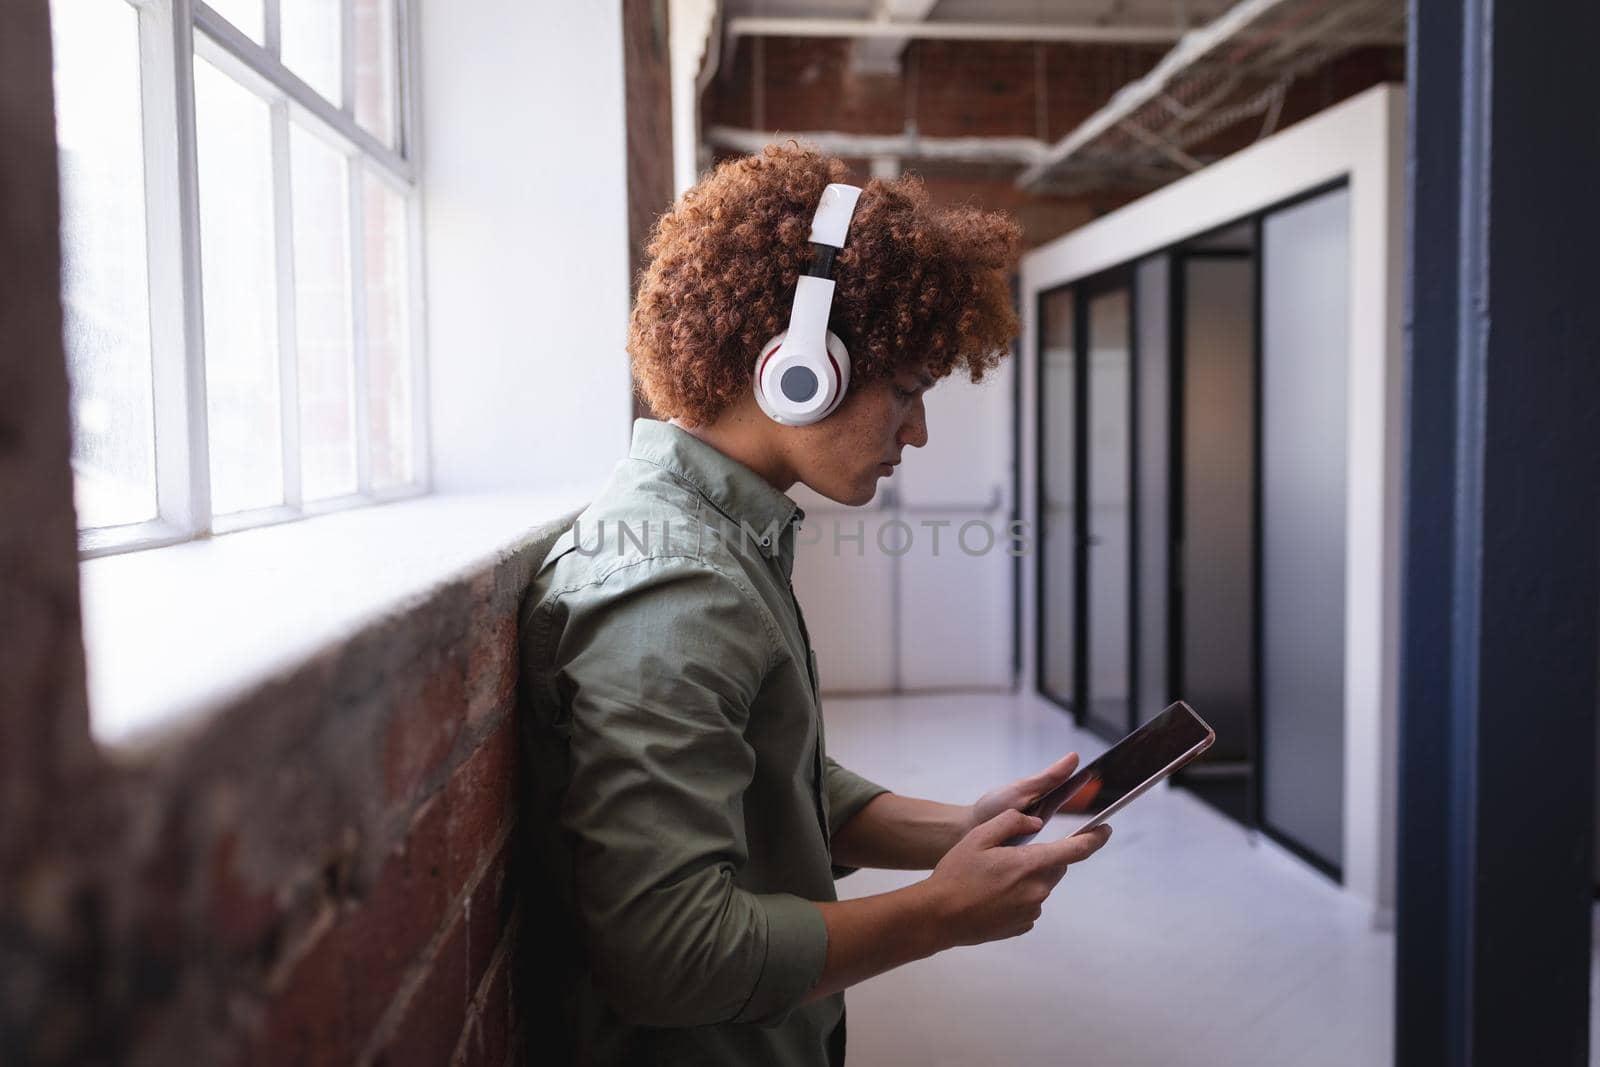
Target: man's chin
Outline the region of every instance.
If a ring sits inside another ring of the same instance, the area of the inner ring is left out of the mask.
[[[846,492],[841,492],[821,489],[815,486],[810,486],[814,491],[834,502],[845,506],[858,507],[871,503],[876,495],[876,478],[864,488],[859,488]]]
[[[863,506],[872,502],[876,496],[877,484],[882,476],[874,476],[866,483],[865,487],[857,490],[849,500],[845,502],[852,506]]]

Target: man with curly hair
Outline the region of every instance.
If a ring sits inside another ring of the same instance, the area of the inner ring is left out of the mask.
[[[844,988],[946,948],[1014,936],[1029,930],[1056,881],[1105,842],[1109,827],[1061,841],[1006,848],[1002,843],[1041,825],[1020,810],[1075,770],[1077,754],[960,806],[899,796],[845,769],[827,755],[814,655],[790,579],[800,508],[785,494],[796,482],[850,506],[866,503],[906,449],[927,443],[923,393],[959,368],[976,381],[997,364],[1017,329],[1008,289],[1020,235],[1011,219],[971,208],[935,208],[915,177],[866,184],[834,263],[830,327],[850,352],[851,383],[836,411],[808,426],[779,425],[758,406],[751,380],[761,347],[786,327],[798,279],[812,259],[809,228],[826,185],[849,180],[842,162],[794,145],[720,165],[657,223],[631,321],[629,348],[638,389],[665,421],[638,420],[629,457],[543,562],[522,610],[523,688],[536,868],[527,950],[548,979],[550,1026],[529,1035],[548,1052],[580,1064],[834,1065],[844,1062]],[[839,902],[833,880],[859,866],[932,871],[904,890]]]

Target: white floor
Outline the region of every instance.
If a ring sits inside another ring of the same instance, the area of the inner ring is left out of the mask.
[[[1115,836],[1099,855],[1068,872],[1033,931],[1022,938],[944,953],[855,987],[849,993],[849,1061],[855,1067],[910,1064],[961,1067],[1049,1064],[1067,1067],[1387,1067],[1392,1062],[1393,934],[1374,930],[1368,912],[1321,875],[1274,845],[1252,836],[1181,789],[1163,789],[1142,798],[1113,820]],[[994,784],[1037,770],[1068,750],[1090,758],[1106,746],[1039,699],[1005,694],[825,700],[829,751],[838,761],[902,793],[964,803]],[[923,875],[862,870],[839,883],[842,897],[881,893]]]

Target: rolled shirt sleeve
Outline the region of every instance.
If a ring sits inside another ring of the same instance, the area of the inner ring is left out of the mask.
[[[772,621],[740,578],[698,562],[649,557],[630,561],[589,586],[567,593],[568,617],[555,653],[558,676],[570,695],[570,778],[561,809],[562,828],[572,835],[576,894],[597,986],[622,1018],[641,1025],[675,1026],[778,1021],[801,1001],[823,972],[827,931],[817,906],[793,894],[755,894],[735,884],[748,858],[743,796],[755,773],[756,755],[744,735],[750,709],[779,648]]]
[[[828,803],[830,837],[834,836],[872,799],[887,789],[843,767],[828,756],[824,770],[824,786]],[[845,878],[860,868],[835,863],[831,863],[831,873],[835,880]]]
[[[828,798],[830,835],[835,835],[871,800],[888,789],[841,766],[831,757],[827,757],[825,771],[825,786]]]

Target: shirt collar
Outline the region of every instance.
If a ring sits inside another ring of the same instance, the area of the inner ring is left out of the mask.
[[[735,523],[748,527],[747,533],[765,557],[771,558],[780,555],[780,546],[791,524],[804,518],[804,513],[793,500],[770,484],[756,472],[679,427],[657,420],[635,419],[630,456],[658,466],[693,485],[705,499]]]

